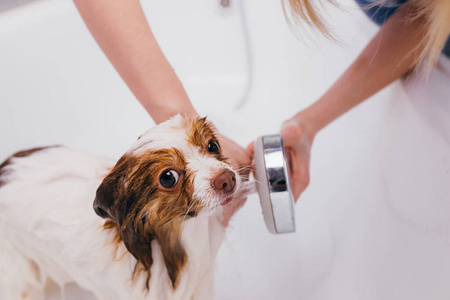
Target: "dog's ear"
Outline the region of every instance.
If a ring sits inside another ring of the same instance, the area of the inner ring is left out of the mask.
[[[153,235],[146,235],[140,234],[132,224],[129,224],[121,233],[122,239],[128,251],[144,266],[146,271],[150,271],[150,268],[153,262],[151,248],[151,242],[153,239]]]
[[[111,171],[104,179],[98,188],[96,193],[96,197],[93,204],[93,207],[96,214],[103,218],[110,218],[115,224],[119,225],[118,217],[116,211],[117,206],[120,200],[123,196],[125,192],[125,186],[124,186],[128,169],[130,164],[130,159],[124,155],[120,159],[115,166]]]
[[[187,260],[186,252],[180,242],[183,217],[172,221],[173,216],[166,216],[165,220],[159,213],[157,219],[148,217],[142,210],[157,188],[151,184],[154,172],[152,168],[153,160],[145,160],[125,154],[98,187],[94,204],[94,210],[101,218],[109,218],[115,224],[121,239],[129,252],[141,263],[150,278],[150,269],[153,263],[151,245],[153,239],[158,240],[162,250],[169,277],[174,288],[180,273]]]
[[[145,188],[127,190],[127,186],[132,184],[130,176],[130,172],[136,164],[136,159],[125,154],[117,163],[108,175],[104,179],[97,190],[95,199],[93,205],[95,211],[100,217],[111,219],[116,226],[123,242],[128,250],[144,267],[146,271],[149,271],[153,261],[151,254],[151,242],[153,238],[153,234],[147,233],[140,227],[142,224],[130,217],[140,204],[138,198],[146,198],[136,194],[136,190],[145,194],[147,192]]]
[[[108,178],[105,178],[97,190],[96,195],[93,206],[94,210],[96,214],[103,218],[109,218],[113,219],[112,214],[112,208],[114,201],[114,187]]]

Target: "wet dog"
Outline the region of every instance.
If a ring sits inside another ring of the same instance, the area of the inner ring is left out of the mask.
[[[230,165],[222,153],[213,128],[205,118],[189,119],[177,116],[144,133],[116,164],[109,159],[62,147],[38,148],[17,153],[0,165],[0,276],[5,294],[2,299],[43,299],[45,282],[49,277],[61,286],[74,281],[81,287],[92,292],[99,299],[212,299],[212,274],[215,257],[224,236],[224,228],[221,222],[222,208],[242,191],[242,178]]]

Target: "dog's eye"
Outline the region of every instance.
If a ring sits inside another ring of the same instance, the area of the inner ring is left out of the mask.
[[[208,152],[214,154],[219,154],[220,150],[219,144],[217,143],[218,142],[210,141],[208,145]]]
[[[163,172],[160,178],[160,183],[163,187],[168,188],[175,186],[179,179],[179,173],[174,170],[168,170],[164,172]]]

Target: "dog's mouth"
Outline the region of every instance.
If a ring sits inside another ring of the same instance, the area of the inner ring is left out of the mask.
[[[224,200],[221,204],[221,206],[224,206],[229,203],[233,200],[233,196],[230,197]]]

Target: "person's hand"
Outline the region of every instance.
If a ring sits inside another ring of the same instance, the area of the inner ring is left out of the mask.
[[[291,182],[291,187],[295,201],[297,201],[300,195],[307,187],[309,183],[309,174],[310,152],[313,140],[314,140],[314,135],[307,130],[307,126],[298,115],[297,115],[287,120],[282,124],[281,132],[283,143],[289,164],[288,166]],[[247,146],[247,150],[251,153],[252,157],[254,152],[254,142],[253,142]],[[252,165],[254,165],[254,161],[252,161]]]
[[[237,171],[243,180],[247,182],[251,167],[251,154],[245,149],[232,140],[220,134],[217,134],[222,151],[225,157],[227,157],[233,169]],[[228,204],[224,206],[223,215],[223,225],[226,227],[228,224],[230,219],[234,214],[238,210],[245,204],[246,198],[241,198],[237,197]]]
[[[287,120],[282,124],[281,131],[284,146],[289,164],[288,168],[289,170],[291,182],[291,187],[295,201],[297,201],[301,193],[306,189],[309,184],[310,178],[309,174],[310,158],[310,152],[313,140],[314,140],[314,135],[310,134],[305,123],[298,117],[296,116]]]

